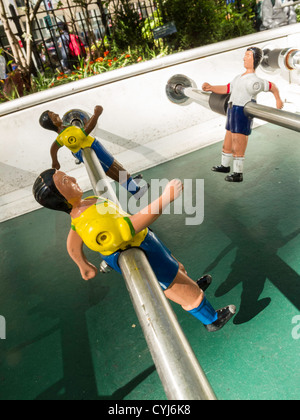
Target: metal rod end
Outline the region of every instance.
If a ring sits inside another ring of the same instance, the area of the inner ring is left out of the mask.
[[[169,100],[173,103],[184,106],[188,105],[192,103],[192,99],[188,98],[184,93],[184,88],[198,88],[195,82],[187,77],[183,75],[174,75],[168,82],[166,86],[166,93]]]

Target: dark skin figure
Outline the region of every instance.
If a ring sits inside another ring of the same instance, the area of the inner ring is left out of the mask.
[[[103,106],[96,106],[94,110],[94,114],[84,126],[84,130],[87,136],[94,130],[97,124],[99,118],[103,112]],[[118,183],[119,181],[119,172],[126,172],[127,176],[127,181],[131,176],[120,163],[116,160],[114,160],[113,164],[105,174]],[[60,168],[60,164],[58,160],[58,152],[61,147],[55,140],[51,147],[50,152],[52,160],[52,168],[59,170]],[[58,130],[58,135],[64,130],[63,123],[59,115],[53,112],[49,111],[48,114],[51,120]]]

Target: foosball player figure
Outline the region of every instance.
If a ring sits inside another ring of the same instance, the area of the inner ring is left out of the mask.
[[[245,105],[251,101],[256,102],[257,95],[261,92],[271,92],[275,97],[277,109],[282,109],[284,104],[280,97],[279,91],[276,85],[260,78],[256,74],[256,70],[260,63],[263,57],[263,51],[256,47],[251,47],[247,49],[244,58],[244,66],[246,70],[243,74],[237,76],[229,85],[213,86],[208,83],[204,83],[202,87],[203,91],[219,94],[230,94],[227,115],[226,134],[223,146],[222,160],[220,166],[215,166],[211,169],[216,172],[227,173],[231,172],[231,164],[233,159],[233,172],[224,179],[229,182],[242,182],[243,180],[245,154],[248,142],[248,138],[252,131],[253,119],[245,115],[244,110]]]
[[[230,305],[220,310],[215,311],[205,296],[204,291],[210,286],[212,279],[208,274],[195,282],[188,276],[183,265],[176,260],[168,249],[148,227],[162,214],[163,210],[181,194],[184,185],[178,180],[174,180],[169,183],[161,196],[147,207],[135,215],[128,214],[110,201],[99,197],[82,198],[83,194],[75,179],[60,171],[51,169],[42,173],[34,183],[33,191],[36,201],[46,208],[63,211],[71,215],[71,227],[67,242],[67,248],[70,256],[77,265],[84,280],[94,279],[98,271],[96,267],[88,261],[83,251],[83,243],[91,250],[98,252],[110,267],[121,273],[118,261],[121,251],[134,247],[143,250],[167,298],[179,304],[185,310],[201,321],[210,333],[219,330],[232,318],[236,311],[235,306]]]
[[[61,147],[66,146],[72,153],[79,163],[83,163],[82,149],[87,148],[92,148],[95,152],[107,176],[117,182],[122,181],[122,186],[138,200],[146,193],[149,188],[149,184],[144,183],[144,186],[139,186],[143,175],[138,175],[133,178],[126,170],[99,141],[90,135],[95,128],[99,118],[103,111],[102,106],[96,106],[92,117],[88,120],[83,128],[72,125],[65,127],[59,115],[51,111],[45,111],[40,118],[40,125],[44,128],[56,132],[58,136],[51,146],[50,152],[52,160],[52,168],[59,170],[60,166],[58,159],[58,152]]]

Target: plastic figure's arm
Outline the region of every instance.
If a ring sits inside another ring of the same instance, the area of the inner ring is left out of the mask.
[[[103,107],[101,106],[96,106],[94,110],[94,114],[86,124],[84,128],[85,133],[88,135],[93,131],[97,124],[98,120],[101,115],[103,111]]]
[[[177,199],[181,194],[183,189],[183,185],[181,181],[177,180],[172,180],[174,181],[169,182],[166,188],[161,196],[147,207],[135,215],[130,217],[131,222],[135,230],[136,234],[140,232],[149,226],[156,221],[163,211],[169,204]]]
[[[52,160],[52,168],[55,169],[59,170],[60,168],[60,166],[57,155],[58,155],[58,150],[62,147],[55,141],[54,141],[51,147],[50,152]]]
[[[70,256],[72,260],[76,263],[79,268],[82,278],[87,281],[95,277],[97,273],[97,268],[87,260],[84,254],[83,249],[83,242],[80,236],[76,232],[71,229],[67,241],[67,249]]]
[[[217,94],[227,94],[228,92],[228,85],[225,85],[213,86],[208,83],[204,83],[202,86],[202,90],[206,92],[211,92]]]
[[[282,109],[284,106],[284,104],[280,96],[280,95],[279,91],[276,85],[272,83],[272,86],[270,90],[274,96],[276,101],[276,105],[277,109]]]

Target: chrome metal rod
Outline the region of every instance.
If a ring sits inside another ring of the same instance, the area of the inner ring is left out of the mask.
[[[268,73],[272,73],[278,70],[278,69],[291,71],[300,69],[300,50],[296,48],[285,48],[281,49],[275,48],[276,49],[271,49],[268,47],[263,50],[264,55],[261,66],[264,71]]]
[[[210,108],[209,103],[211,94],[203,91],[196,88],[183,88],[183,89],[178,86],[178,91],[181,91],[184,95],[200,104],[201,105],[207,108]]]
[[[244,112],[247,116],[254,117],[273,124],[295,131],[300,132],[300,115],[266,106],[262,105],[252,102],[248,102],[244,108]]]
[[[173,311],[164,294],[152,269],[143,251],[137,248],[132,248],[121,253],[118,261],[124,277],[126,284],[140,323],[167,397],[170,400],[216,400],[216,397],[198,361],[181,328]],[[94,151],[90,149],[83,149],[84,160],[90,180],[96,195],[101,195],[104,189],[108,192],[112,201],[118,204],[117,198]]]
[[[119,202],[113,188],[104,171],[94,150],[90,148],[86,148],[82,150],[83,154],[83,158],[94,192],[98,196],[106,195],[104,196],[119,206]]]
[[[167,301],[159,284],[144,253],[136,249],[131,249],[122,253],[119,259],[119,263],[141,325],[153,359],[167,396],[168,400],[216,400],[216,397],[187,340],[168,301]]]

